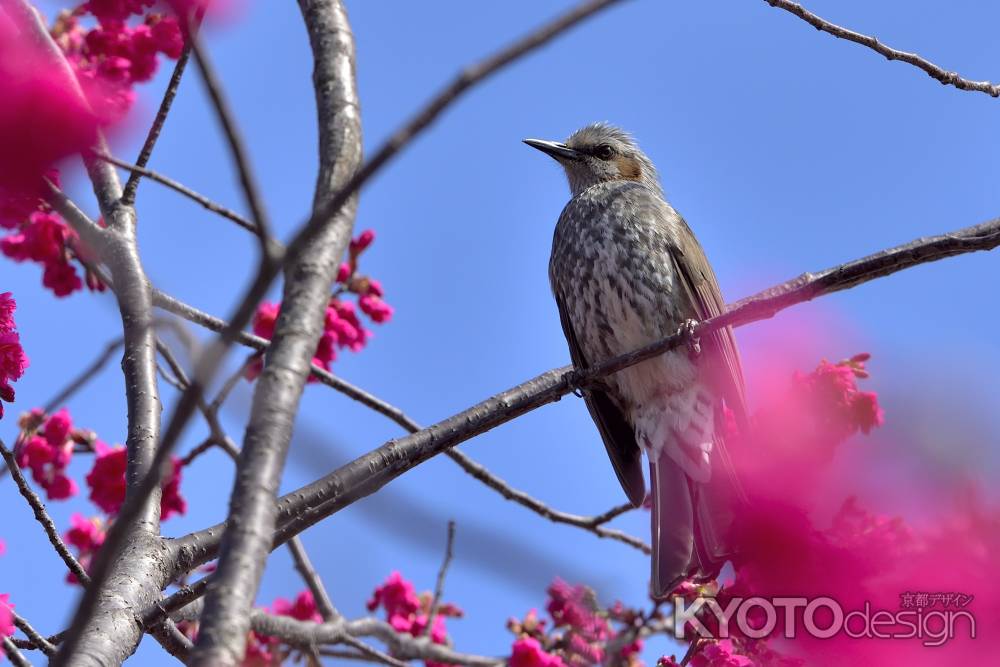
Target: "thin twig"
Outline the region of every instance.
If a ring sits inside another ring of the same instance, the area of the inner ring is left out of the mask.
[[[890,60],[898,60],[916,67],[944,85],[950,85],[961,90],[985,93],[993,97],[1000,97],[1000,84],[995,84],[989,81],[974,81],[963,78],[955,72],[950,72],[914,53],[901,51],[890,47],[880,42],[877,38],[848,29],[832,23],[807,10],[800,4],[786,0],[763,0],[769,5],[786,11],[805,21],[817,29],[838,38],[853,42],[869,48]]]
[[[90,577],[66,546],[40,498],[30,487],[17,464],[13,454],[0,439],[0,452],[19,491],[28,503],[32,510],[35,518],[42,526],[50,543],[68,568],[76,577],[85,588],[90,585]]]
[[[177,181],[160,173],[138,165],[128,163],[108,154],[95,154],[94,157],[131,172],[133,176],[141,175],[161,184],[196,202],[206,209],[228,219],[254,234],[258,233],[256,225],[234,211],[210,199]]]
[[[439,607],[443,592],[446,574],[453,557],[453,546],[455,534],[455,520],[449,520],[447,527],[447,536],[445,552],[443,560],[438,572],[436,582],[434,594],[428,614],[426,627],[424,629],[423,636],[430,636]]]
[[[687,650],[680,663],[681,667],[687,666],[696,653],[701,643],[701,639],[696,637],[689,645]]]
[[[609,520],[604,518],[607,513],[595,516],[582,516],[556,510],[528,494],[509,485],[486,468],[457,449],[449,449],[445,453],[471,476],[501,494],[505,499],[513,501],[553,522],[574,526],[590,532],[598,537],[612,539],[636,548],[647,554],[651,553],[650,546],[640,539],[618,530],[605,527],[601,525]]]
[[[119,338],[108,343],[102,353],[96,358],[92,364],[82,371],[78,376],[56,395],[44,404],[43,411],[47,414],[54,411],[97,375],[123,345],[124,339]]]
[[[188,41],[196,62],[202,75],[202,79],[211,100],[219,121],[227,138],[228,145],[237,170],[245,199],[255,225],[254,231],[260,241],[262,254],[270,256],[272,250],[270,246],[271,233],[269,223],[257,183],[251,169],[249,157],[242,138],[236,126],[236,122],[222,91],[221,83],[204,49],[199,36],[192,28],[188,33]]]
[[[185,45],[176,63],[159,108],[138,156],[135,166],[141,169],[147,165],[173,103],[190,55],[190,48]],[[123,189],[121,200],[123,205],[130,206],[134,204],[141,173],[133,169]]]
[[[26,619],[14,612],[11,612],[13,617],[14,624],[25,634],[27,638],[47,656],[52,656],[56,650],[55,646],[35,629]]]
[[[180,459],[181,465],[185,467],[191,465],[198,457],[217,446],[217,441],[214,436],[209,436],[186,455]]]
[[[259,360],[262,354],[254,354],[247,357],[231,375],[226,379],[215,398],[209,404],[210,409],[217,412],[240,380],[244,378],[247,369],[255,360]]]
[[[339,619],[341,616],[334,606],[328,593],[318,573],[315,569],[301,540],[297,537],[287,543],[297,570],[311,592],[319,612],[325,621],[333,621]]]

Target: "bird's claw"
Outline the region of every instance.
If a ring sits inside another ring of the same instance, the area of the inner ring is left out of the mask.
[[[685,337],[685,341],[688,351],[689,357],[693,360],[697,359],[701,354],[700,338],[696,335],[698,321],[691,319],[687,319],[681,325],[677,331]]]

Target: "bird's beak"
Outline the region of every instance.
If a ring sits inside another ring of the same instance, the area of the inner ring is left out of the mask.
[[[558,161],[570,160],[573,161],[580,159],[580,154],[563,143],[551,141],[534,139],[524,139],[524,143],[547,154]]]

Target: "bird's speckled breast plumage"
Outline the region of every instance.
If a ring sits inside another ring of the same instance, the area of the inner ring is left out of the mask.
[[[679,284],[671,257],[670,238],[679,232],[671,227],[683,225],[677,213],[655,193],[640,183],[629,181],[613,181],[595,185],[574,197],[564,209],[556,226],[549,269],[552,288],[564,305],[587,364],[635,349],[675,331],[683,320],[695,316],[691,311],[681,312],[689,301],[675,294]],[[610,379],[617,387],[616,398],[625,407],[640,398],[670,392],[671,387],[683,388],[695,381],[696,370],[683,353],[674,352],[624,371]]]

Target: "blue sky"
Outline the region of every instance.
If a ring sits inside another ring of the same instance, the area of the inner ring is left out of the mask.
[[[335,372],[401,407],[421,423],[431,423],[569,359],[545,275],[553,225],[569,193],[555,163],[520,143],[522,137],[562,138],[584,123],[605,119],[632,131],[659,168],[668,197],[697,232],[731,301],[780,281],[916,238],[984,221],[1000,213],[999,100],[942,86],[918,70],[832,38],[759,1],[688,3],[633,0],[601,15],[472,91],[363,191],[357,225],[379,234],[363,268],[381,280],[397,314],[359,355],[342,354]],[[865,350],[873,353],[871,389],[878,391],[887,409],[888,431],[911,439],[921,460],[985,478],[997,475],[998,314],[992,304],[1000,274],[996,255],[979,254],[921,267],[802,307],[738,331],[752,380],[803,368]],[[457,521],[456,553],[445,595],[465,608],[467,618],[449,624],[459,649],[499,655],[509,648],[505,619],[545,604],[544,587],[555,575],[592,584],[606,600],[642,601],[648,575],[647,559],[628,547],[550,523],[505,501],[442,459],[429,462],[305,534],[304,540],[341,611],[359,615],[371,590],[396,568],[423,590],[433,588],[449,518]],[[309,211],[316,166],[310,53],[296,3],[250,2],[240,21],[209,33],[207,42],[240,122],[275,228],[286,239]],[[356,39],[365,146],[372,149],[459,69],[571,5],[569,2],[348,2]],[[588,514],[621,502],[622,495],[582,402],[571,396],[461,446],[511,483],[564,510]],[[151,182],[139,190],[139,239],[147,271],[156,286],[216,315],[228,313],[252,270],[255,244],[244,231]],[[0,435],[12,443],[17,413],[43,403],[120,331],[117,313],[109,297],[82,293],[60,301],[41,289],[37,267],[0,263],[0,290],[14,292],[23,342],[32,362]],[[995,31],[1000,8],[972,2],[813,0],[807,6],[819,14],[976,79],[1000,79]],[[307,388],[282,488],[293,489],[400,433],[396,426],[318,384]],[[77,593],[52,575],[61,565],[8,480],[0,483],[7,504],[0,588],[43,633],[61,630]],[[190,71],[150,166],[240,210],[238,183],[199,81]],[[193,511],[164,525],[166,534],[181,534],[223,518],[232,478],[230,462],[215,453],[185,474],[183,489]],[[124,440],[124,395],[116,363],[68,405],[77,423],[115,444]],[[115,140],[116,155],[132,160],[170,69],[143,88],[135,132]],[[274,555],[260,593],[262,604],[302,588],[284,550]],[[224,422],[240,441],[252,387],[244,384],[231,400]],[[61,528],[73,511],[95,511],[83,498],[50,507]],[[645,539],[648,517],[636,512],[617,525]],[[143,664],[168,664],[148,637],[139,649]],[[82,181],[69,188],[86,209],[96,209]],[[205,430],[198,424],[188,430],[183,449],[196,445]],[[781,359],[754,357],[754,349],[787,349]],[[879,465],[897,466],[895,455],[884,454]],[[89,461],[74,468],[81,482]],[[918,418],[892,422],[903,411]]]

